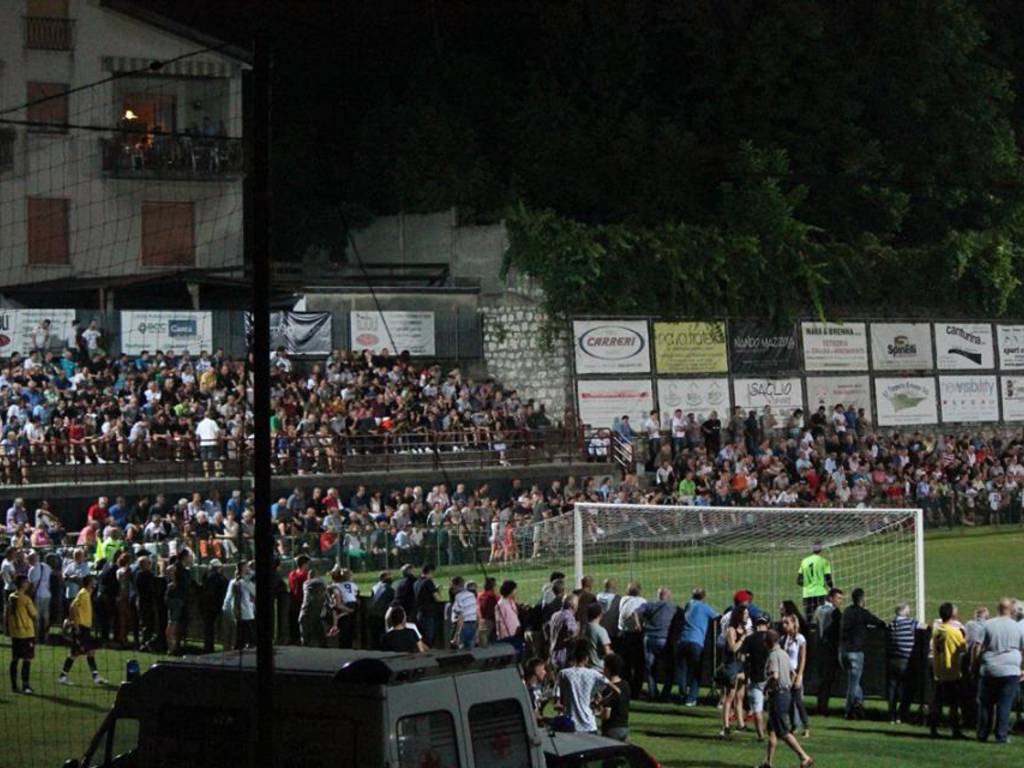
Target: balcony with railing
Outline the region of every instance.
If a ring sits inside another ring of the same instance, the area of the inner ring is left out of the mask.
[[[100,139],[101,145],[102,171],[105,176],[122,179],[151,180],[223,181],[239,178],[246,172],[242,139],[185,135],[154,135],[120,132],[113,137]]]
[[[13,129],[5,128],[0,128],[0,171],[7,170],[13,168],[14,162],[14,150],[16,138],[16,134]]]
[[[73,19],[61,17],[47,17],[29,16],[23,18],[24,23],[25,47],[29,49],[59,51],[72,51],[74,47],[74,35],[75,23]]]

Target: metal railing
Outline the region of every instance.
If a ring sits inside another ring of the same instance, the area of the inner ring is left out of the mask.
[[[130,179],[164,179],[217,180],[241,176],[246,171],[242,139],[160,135],[125,132],[113,137],[100,139],[103,173],[111,177]]]
[[[74,49],[74,38],[75,20],[61,17],[23,17],[24,25],[25,47],[29,49],[60,51],[70,51]]]

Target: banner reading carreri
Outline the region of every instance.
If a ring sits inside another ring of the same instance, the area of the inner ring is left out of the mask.
[[[725,322],[654,322],[655,359],[656,370],[659,374],[680,373],[724,373],[728,371]]]
[[[573,326],[576,374],[646,373],[650,372],[649,344],[647,322],[643,320],[575,320]]]

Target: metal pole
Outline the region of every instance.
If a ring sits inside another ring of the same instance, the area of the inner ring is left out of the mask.
[[[923,509],[918,508],[914,510],[915,540],[915,570],[917,613],[917,619],[923,626],[927,621],[926,615],[925,564],[924,535],[924,516]]]
[[[574,521],[574,585],[579,585],[584,575],[584,552],[583,547],[584,537],[582,511],[580,505],[576,504],[573,511]]]
[[[271,187],[270,183],[271,55],[269,30],[259,32],[255,44],[253,110],[252,197],[253,235],[251,244],[253,291],[253,337],[252,341],[254,444],[253,466],[255,501],[255,544],[257,671],[255,708],[257,717],[255,765],[270,768],[274,763],[273,739],[274,721],[273,703],[274,571],[274,549],[271,517],[270,355],[270,321],[269,312]]]

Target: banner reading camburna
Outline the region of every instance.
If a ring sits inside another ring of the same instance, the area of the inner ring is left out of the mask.
[[[653,393],[651,383],[647,378],[633,380],[577,380],[578,404],[578,413],[581,423],[598,428],[609,428],[624,415],[628,415],[634,429],[639,433],[647,415],[653,410]]]
[[[857,323],[801,322],[805,369],[809,371],[828,371],[867,370],[868,366],[866,323]]]
[[[1002,408],[1002,417],[1004,421],[1024,421],[1024,377],[1008,376],[1001,376],[1000,381]]]
[[[658,403],[664,429],[669,429],[675,409],[681,410],[684,416],[693,413],[700,421],[707,417],[711,411],[716,411],[721,418],[725,418],[731,409],[728,378],[710,378],[706,379],[657,379]]]
[[[575,363],[576,373],[582,375],[595,374],[648,373],[650,369],[649,340],[647,322],[643,320],[575,320],[573,324]]]
[[[939,381],[942,409],[942,422],[947,423],[976,422],[994,422],[999,420],[999,405],[996,376],[992,375],[967,375],[963,376],[940,376]]]
[[[999,367],[1004,370],[1019,370],[1024,369],[1024,325],[997,325],[997,341],[999,353]]]
[[[933,366],[931,326],[927,323],[871,323],[870,328],[871,338],[872,366],[873,370],[891,371],[908,370],[930,370]]]
[[[396,355],[406,351],[413,356],[435,356],[435,336],[434,313],[430,311],[351,311],[350,319],[351,350],[356,351],[369,350],[374,353],[381,353],[385,350]]]
[[[776,327],[756,321],[744,320],[730,322],[729,327],[730,362],[733,373],[768,373],[800,370],[799,348],[795,326]]]
[[[152,352],[158,350],[175,354],[187,353],[198,354],[204,350],[213,351],[212,313],[208,311],[122,311],[120,315],[122,352],[129,354],[138,354],[145,350]]]
[[[938,423],[938,412],[934,377],[912,377],[910,378],[875,378],[874,383],[879,426],[896,426]]]
[[[938,369],[988,369],[994,367],[994,359],[992,329],[988,323],[967,323],[950,322],[934,324],[934,330],[937,364]]]
[[[733,380],[734,397],[733,402],[745,410],[755,410],[762,413],[765,406],[771,406],[773,412],[777,415],[787,416],[795,409],[804,407],[802,383],[800,379],[795,378],[738,378]]]
[[[62,347],[66,333],[75,316],[75,311],[68,309],[2,309],[0,313],[0,357],[6,357],[15,352],[27,355],[38,347],[41,352],[51,351],[58,352]],[[48,337],[41,325],[44,320],[50,320]]]
[[[853,405],[856,410],[863,408],[868,418],[872,419],[872,413],[869,376],[824,376],[807,378],[807,398],[809,410],[815,411],[823,404],[830,413],[836,405],[848,406]]]
[[[728,369],[725,322],[654,322],[655,367],[658,374],[679,373],[726,373]]]

